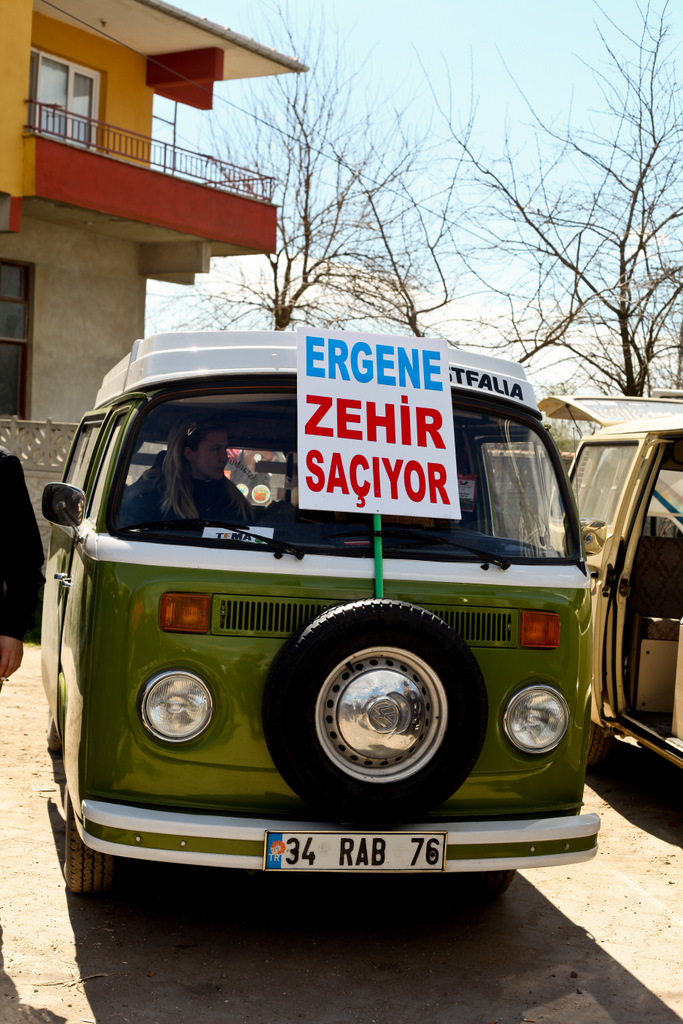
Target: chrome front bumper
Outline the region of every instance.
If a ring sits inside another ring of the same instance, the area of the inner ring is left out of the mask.
[[[158,811],[89,799],[82,802],[82,821],[77,824],[86,845],[103,853],[127,857],[198,865],[259,870],[263,867],[265,832],[348,832],[349,836],[374,831],[367,828],[346,828],[338,823],[292,821],[186,813],[178,811]],[[560,865],[590,860],[596,853],[600,820],[597,814],[582,814],[577,816],[482,822],[463,821],[408,823],[397,826],[384,826],[377,832],[447,832],[446,872],[503,870]]]

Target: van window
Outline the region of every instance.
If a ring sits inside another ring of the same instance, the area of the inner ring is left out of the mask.
[[[128,411],[127,410],[117,416],[106,443],[106,447],[101,458],[94,490],[87,513],[88,517],[95,518],[99,510],[102,498],[111,456],[114,450]]]
[[[162,401],[139,418],[126,466],[122,499],[113,516],[116,530],[167,543],[253,545],[256,532],[305,552],[370,558],[373,553],[373,520],[360,495],[358,513],[312,511],[298,508],[296,395],[293,389],[268,392],[210,394]],[[500,412],[484,412],[463,406],[453,409],[462,518],[458,521],[438,518],[382,517],[384,557],[441,560],[481,560],[487,554],[519,561],[578,558],[578,536],[573,536],[556,461],[551,457],[547,432]],[[212,524],[238,527],[243,533],[224,531],[220,538],[207,527]],[[211,460],[214,447],[221,455],[219,469]],[[335,486],[353,488],[351,481],[337,480]],[[400,459],[400,449],[387,455]]]
[[[563,511],[556,475],[544,449],[538,443],[538,439],[516,441],[510,449],[510,441],[485,442],[482,449],[487,469],[486,474],[491,490],[492,531],[499,536],[517,536],[533,551],[537,546],[561,550],[563,539]]]
[[[87,472],[91,457],[97,441],[103,420],[103,416],[93,420],[87,420],[81,426],[75,439],[72,455],[65,477],[66,482],[80,488],[84,489]]]
[[[586,444],[581,450],[572,477],[580,517],[602,521],[609,525],[613,523],[624,486],[627,480],[637,447],[636,442],[615,445],[599,444]]]
[[[683,538],[683,469],[679,466],[668,466],[664,465],[659,471],[647,511],[643,532],[645,535]]]

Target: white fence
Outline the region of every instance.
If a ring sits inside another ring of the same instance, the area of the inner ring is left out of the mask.
[[[54,423],[50,420],[42,421],[26,421],[14,417],[0,418],[0,443],[21,459],[28,490],[36,515],[46,554],[50,530],[49,524],[43,518],[41,512],[41,502],[43,487],[48,482],[61,479],[69,449],[77,424],[73,423]]]

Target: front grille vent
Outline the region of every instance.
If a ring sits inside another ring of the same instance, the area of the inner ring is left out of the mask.
[[[503,646],[512,647],[517,646],[518,629],[514,628],[517,620],[517,611],[474,608],[447,608],[425,606],[444,621],[460,635],[469,646]]]
[[[288,637],[333,605],[302,600],[290,600],[278,601],[262,598],[250,598],[216,595],[213,602],[212,625],[212,632],[233,635],[275,637]]]
[[[239,636],[257,636],[277,638],[290,636],[334,604],[293,599],[279,600],[215,594],[212,609],[212,632],[216,634]],[[518,634],[517,612],[513,610],[494,610],[482,608],[455,608],[424,605],[428,609],[448,624],[472,647],[516,647]]]

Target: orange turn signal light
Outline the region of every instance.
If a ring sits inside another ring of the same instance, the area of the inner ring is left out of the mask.
[[[560,616],[555,613],[522,611],[521,618],[520,643],[522,647],[541,648],[558,648],[560,639]]]
[[[202,633],[208,633],[210,626],[210,594],[179,593],[164,594],[161,600],[160,615],[160,625],[162,630],[174,632]]]

